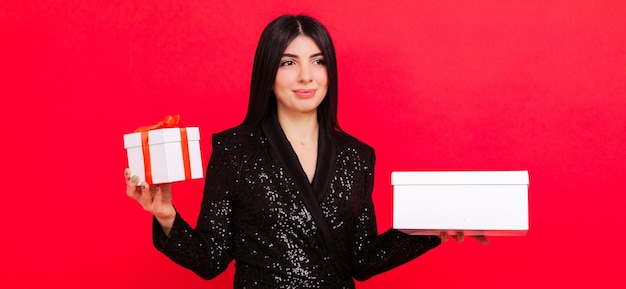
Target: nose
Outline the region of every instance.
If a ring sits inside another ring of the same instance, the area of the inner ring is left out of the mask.
[[[304,83],[309,83],[313,81],[313,77],[312,76],[313,74],[311,70],[311,66],[307,64],[303,64],[301,67],[299,74],[299,82]]]

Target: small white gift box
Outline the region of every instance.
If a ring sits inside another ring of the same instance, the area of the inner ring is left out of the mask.
[[[154,129],[142,132],[129,133],[124,135],[124,146],[127,152],[129,168],[133,175],[137,175],[140,179],[139,186],[145,181],[151,184],[160,184],[202,178],[203,174],[202,162],[199,142],[200,138],[198,127],[189,127],[183,128],[174,127],[170,128],[164,128]]]
[[[403,172],[392,172],[391,180],[393,187],[393,228],[412,234],[421,235],[438,235],[442,232],[453,234],[463,231],[467,236],[476,235],[506,236],[525,235],[529,229],[528,214],[528,194],[529,176],[528,171],[407,171]]]

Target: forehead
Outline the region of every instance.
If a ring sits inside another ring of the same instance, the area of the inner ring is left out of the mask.
[[[312,38],[308,36],[304,35],[299,35],[291,41],[285,50],[285,54],[293,54],[301,56],[308,56],[316,53],[320,53],[321,50]]]

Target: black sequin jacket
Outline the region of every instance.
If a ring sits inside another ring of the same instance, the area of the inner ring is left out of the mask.
[[[191,270],[203,278],[210,279],[224,271],[234,258],[236,268],[234,288],[355,288],[353,279],[364,280],[410,261],[440,244],[441,240],[434,236],[411,236],[392,229],[382,234],[378,235],[372,197],[375,154],[372,148],[345,133],[338,133],[332,141],[321,129],[319,136],[317,169],[312,183],[309,182],[294,152],[275,118],[265,122],[257,129],[235,128],[213,135],[213,151],[208,165],[203,199],[197,225],[195,230],[177,214],[169,236],[165,236],[157,221],[153,221],[153,239],[155,247],[175,262]],[[326,244],[315,220],[303,201],[307,194],[318,202],[334,244]],[[328,250],[333,245],[336,250]]]

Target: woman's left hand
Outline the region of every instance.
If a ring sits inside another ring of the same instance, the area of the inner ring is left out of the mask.
[[[489,244],[489,240],[486,236],[482,235],[476,235],[474,236],[469,236],[474,239],[475,239],[480,243],[484,245],[485,245]],[[455,241],[459,242],[463,242],[464,240],[464,233],[462,232],[457,232],[456,234],[452,235],[452,237]],[[441,238],[443,242],[448,241],[450,235],[446,232],[441,232],[440,234],[440,238]]]

